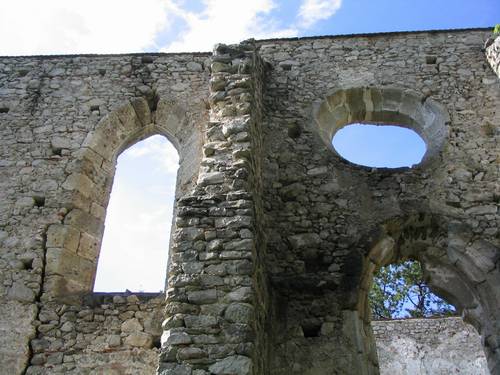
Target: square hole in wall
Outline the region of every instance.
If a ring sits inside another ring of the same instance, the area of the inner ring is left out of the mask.
[[[426,64],[436,64],[437,62],[437,58],[436,56],[428,55],[427,57],[426,55],[425,61],[426,59]]]
[[[33,196],[34,202],[34,206],[37,207],[43,207],[45,204],[45,197],[43,196]]]

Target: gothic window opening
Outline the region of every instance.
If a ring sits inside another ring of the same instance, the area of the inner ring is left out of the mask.
[[[104,234],[100,251],[94,288],[94,292],[160,292],[164,290],[176,181],[178,162],[178,154],[172,144],[163,136],[155,135],[137,143],[127,149],[118,157],[111,195],[107,209]]]

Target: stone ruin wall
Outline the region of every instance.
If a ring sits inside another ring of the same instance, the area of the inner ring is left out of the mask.
[[[1,121],[0,235],[2,248],[1,258],[0,357],[5,371],[12,374],[23,374],[28,362],[32,362],[26,373],[79,373],[103,363],[121,373],[123,358],[139,362],[130,367],[130,373],[140,373],[141,366],[151,367],[151,359],[158,355],[143,351],[159,341],[162,318],[151,314],[160,301],[153,299],[144,304],[119,297],[100,300],[81,301],[81,295],[92,291],[105,215],[118,153],[132,143],[152,134],[165,134],[178,149],[182,160],[177,185],[178,196],[190,189],[197,176],[203,127],[207,121],[208,53],[170,56],[115,56],[8,58],[1,59],[0,107],[4,108]],[[152,124],[151,108],[155,108],[155,115],[162,127]],[[131,319],[133,323],[124,330],[122,324]],[[134,344],[125,342],[132,332]],[[98,355],[105,359],[96,362]]]
[[[180,375],[239,374],[376,374],[378,362],[366,298],[375,268],[407,257],[421,261],[432,289],[449,300],[480,331],[491,374],[500,372],[499,289],[500,283],[498,235],[500,84],[481,50],[489,32],[483,29],[245,42],[237,46],[217,46],[213,54],[155,54],[108,56],[0,57],[0,341],[0,363],[11,374],[147,373],[152,370],[152,358],[159,358],[159,373]],[[165,307],[158,296],[91,295],[108,199],[118,154],[130,145],[152,134],[164,134],[178,149],[180,160]],[[398,122],[419,132],[429,147],[424,163],[415,169],[381,170],[353,166],[337,156],[328,144],[337,129],[351,121]],[[493,68],[499,53],[495,43],[486,50]]]
[[[386,321],[373,321],[372,325],[374,334],[376,339],[378,356],[380,364],[380,374],[385,375],[397,374],[416,375],[476,374],[481,375],[489,375],[487,364],[477,331],[469,325],[463,323],[462,319],[457,317],[450,318],[413,319]]]
[[[499,307],[481,303],[479,295],[485,296],[496,305],[500,299],[494,286],[498,280],[498,168],[499,82],[486,62],[482,50],[485,34],[479,32],[463,34],[438,33],[339,39],[334,43],[329,39],[263,42],[259,51],[264,59],[272,62],[265,99],[264,136],[264,203],[269,222],[267,250],[274,305],[274,355],[271,361],[273,374],[311,374],[334,373],[372,373],[377,360],[369,323],[367,296],[373,272],[379,266],[407,257],[421,260],[431,288],[457,306],[492,342],[494,336],[485,333],[484,315],[496,322]],[[329,149],[329,142],[338,125],[369,120],[405,123],[420,133],[428,145],[428,153],[421,167],[410,170],[381,170],[356,167],[344,162]],[[373,88],[400,87],[394,91]]]

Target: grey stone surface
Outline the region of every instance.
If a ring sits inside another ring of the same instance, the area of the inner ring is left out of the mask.
[[[376,321],[372,322],[380,365],[380,375],[398,374],[419,375],[459,374],[476,375],[489,375],[488,366],[480,342],[480,338],[476,330],[471,326],[466,324],[459,318],[443,318],[439,319],[414,319],[390,321]]]
[[[219,375],[248,375],[252,374],[252,363],[250,358],[243,356],[230,356],[216,363],[209,367],[209,371],[214,374]]]

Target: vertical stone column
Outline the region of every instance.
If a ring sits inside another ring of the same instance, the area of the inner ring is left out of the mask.
[[[237,374],[244,375],[265,373],[265,345],[261,327],[266,317],[266,294],[262,266],[263,241],[260,202],[260,170],[259,153],[260,89],[262,65],[256,56],[252,43],[243,43],[236,46],[217,45],[214,52],[210,88],[211,121],[207,125],[200,172],[194,192],[178,201],[176,224],[170,258],[166,310],[166,319],[163,324],[162,351],[158,373],[184,375]]]

